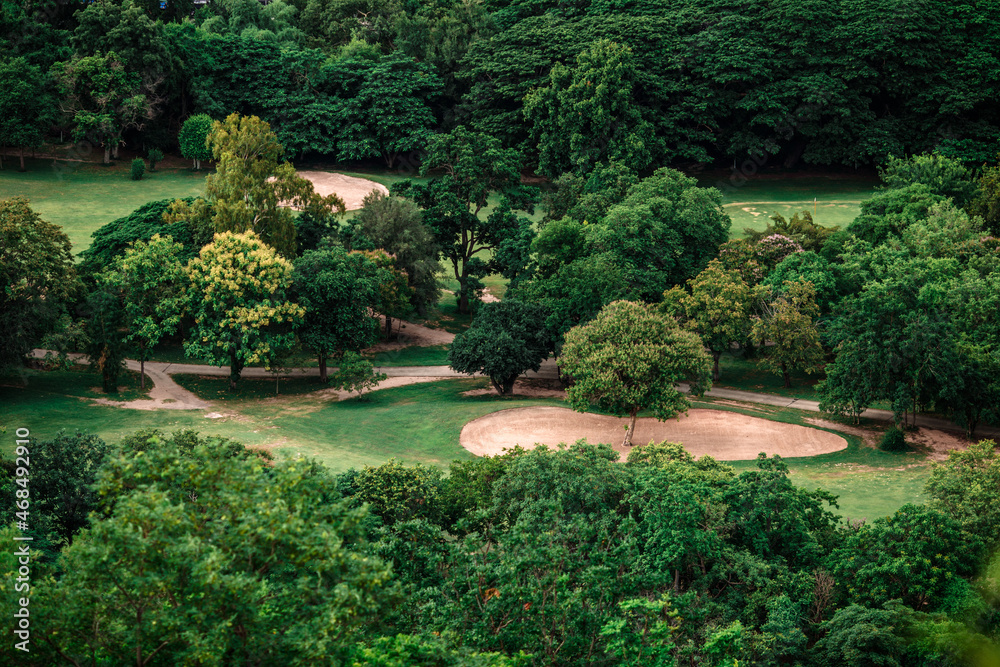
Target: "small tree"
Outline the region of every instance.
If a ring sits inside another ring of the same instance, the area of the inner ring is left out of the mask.
[[[235,390],[243,368],[250,364],[259,363],[268,368],[279,359],[283,349],[291,348],[295,343],[294,329],[303,319],[305,309],[288,299],[292,270],[292,264],[279,256],[253,233],[237,234],[229,232],[215,235],[215,241],[201,249],[199,257],[191,261],[187,269],[189,278],[188,309],[195,322],[183,347],[189,357],[205,359],[216,365],[230,365],[230,388]]]
[[[142,179],[145,171],[145,164],[142,158],[136,158],[131,162],[130,171],[130,179],[134,181],[138,181]]]
[[[785,293],[780,293],[769,303],[764,306],[764,316],[755,321],[751,334],[755,344],[762,347],[763,355],[759,362],[762,367],[778,371],[782,374],[785,388],[792,387],[789,369],[798,368],[810,374],[821,370],[824,362],[823,352],[819,339],[819,333],[813,318],[820,314],[815,299],[815,290],[811,283],[798,281],[785,281]]]
[[[201,161],[212,159],[211,149],[207,144],[207,137],[212,128],[213,122],[207,114],[199,114],[188,118],[183,124],[178,137],[182,155],[187,159],[191,159],[195,170],[201,170]]]
[[[124,369],[127,350],[125,317],[120,293],[109,285],[99,285],[97,289],[88,296],[87,309],[91,312],[85,328],[87,340],[86,352],[90,361],[91,369],[100,373],[102,377],[102,388],[105,393],[117,393],[118,378]]]
[[[375,372],[373,364],[356,352],[345,352],[338,361],[338,368],[330,383],[333,388],[351,392],[357,392],[360,398],[366,390],[372,389],[388,377],[385,373]]]
[[[147,153],[147,158],[150,164],[150,171],[152,172],[156,171],[156,164],[163,160],[164,156],[163,152],[156,148],[150,148]]]
[[[484,304],[468,330],[456,336],[449,351],[449,364],[454,370],[471,375],[480,373],[489,376],[492,384],[501,396],[510,393],[518,376],[530,369],[536,371],[552,350],[552,341],[546,326],[546,310],[539,306],[511,300]]]
[[[114,263],[103,277],[105,283],[114,287],[122,296],[124,305],[124,319],[127,330],[126,340],[135,346],[140,361],[141,387],[145,387],[144,363],[152,349],[165,337],[171,335],[179,325],[184,304],[184,284],[187,279],[179,257],[183,247],[171,239],[157,234],[147,243],[139,240],[122,255],[116,258]]]
[[[674,386],[679,382],[688,379],[692,395],[702,395],[711,385],[711,360],[698,336],[682,329],[672,317],[659,313],[652,306],[626,301],[616,301],[603,308],[591,322],[574,328],[566,334],[561,360],[562,370],[574,380],[566,393],[574,410],[584,412],[593,403],[617,416],[627,416],[631,418],[622,446],[630,446],[638,411],[645,409],[652,410],[655,417],[662,421],[687,411],[691,403]]]

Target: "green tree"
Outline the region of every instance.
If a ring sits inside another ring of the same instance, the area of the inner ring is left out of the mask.
[[[0,369],[20,366],[25,355],[57,321],[65,304],[76,295],[80,287],[72,259],[70,241],[60,227],[45,221],[31,208],[27,199],[19,197],[11,199],[0,199],[0,328],[4,333],[0,342]]]
[[[101,374],[103,391],[107,393],[118,393],[118,377],[126,367],[125,361],[128,353],[126,320],[121,295],[112,285],[99,282],[95,290],[88,295],[86,305],[88,316],[85,327],[86,339],[85,351],[90,361],[90,369]]]
[[[413,202],[396,197],[388,196],[377,190],[372,190],[364,199],[363,206],[351,221],[347,234],[350,247],[356,250],[369,250],[382,249],[395,258],[396,266],[406,273],[408,284],[413,290],[412,305],[419,315],[425,315],[428,308],[437,303],[440,293],[438,278],[440,272],[439,251],[430,228],[423,221],[422,214]]]
[[[591,322],[573,329],[566,334],[560,363],[562,371],[573,380],[566,393],[574,410],[583,412],[593,403],[615,415],[630,417],[623,445],[630,446],[639,410],[651,410],[657,419],[666,420],[686,411],[690,404],[675,386],[678,382],[689,380],[692,395],[701,395],[710,387],[711,360],[697,334],[682,330],[673,318],[657,313],[651,306],[625,301],[616,301],[603,308]]]
[[[139,353],[141,389],[145,387],[144,363],[152,349],[165,337],[172,335],[180,323],[185,301],[185,272],[180,257],[182,246],[168,238],[155,235],[148,242],[138,241],[119,257],[103,276],[103,282],[121,295],[123,301],[125,325],[127,329],[126,341],[132,344]]]
[[[680,318],[686,327],[698,334],[713,356],[713,381],[719,380],[719,361],[722,354],[729,351],[733,343],[743,344],[749,339],[753,323],[751,312],[761,296],[763,290],[746,284],[738,272],[725,270],[717,260],[713,260],[698,276],[688,281],[690,293],[676,286],[664,294],[664,307],[670,314]]]
[[[212,159],[212,151],[208,143],[208,135],[212,130],[213,120],[207,114],[199,114],[190,117],[183,122],[178,138],[181,152],[184,157],[193,161],[193,166],[196,171],[201,168],[201,162]]]
[[[824,357],[817,327],[814,320],[820,313],[815,301],[815,289],[811,283],[786,281],[782,292],[774,293],[772,300],[763,302],[764,315],[754,320],[750,337],[762,350],[760,363],[763,367],[780,372],[783,377],[785,387],[791,387],[790,369],[798,368],[808,373],[818,372],[823,367]]]
[[[551,68],[547,87],[530,91],[524,101],[524,115],[530,126],[539,151],[539,172],[553,178],[566,170],[582,174],[589,172],[595,164],[609,160],[619,161],[637,172],[646,169],[660,150],[660,143],[656,137],[651,123],[644,118],[643,109],[636,104],[633,91],[638,72],[630,47],[607,40],[599,40],[578,55],[574,68],[557,63]]]
[[[931,499],[929,505],[959,521],[965,530],[983,541],[988,548],[993,549],[1000,540],[1000,509],[995,501],[996,491],[1000,486],[1000,454],[994,441],[985,439],[964,450],[950,450],[946,461],[934,465],[925,486],[926,491]]]
[[[104,164],[110,164],[112,150],[116,153],[125,131],[131,128],[141,129],[145,121],[156,115],[154,105],[141,90],[141,83],[138,74],[131,72],[114,51],[83,57],[54,64],[51,71],[63,98],[63,111],[72,118],[76,140],[87,138],[104,147]]]
[[[285,459],[266,467],[255,457],[232,457],[227,449],[209,441],[181,454],[171,447],[154,446],[137,455],[113,459],[100,473],[96,492],[109,503],[103,515],[77,537],[62,557],[63,577],[38,581],[32,599],[32,621],[51,660],[98,661],[137,665],[217,662],[227,655],[262,664],[305,665],[338,665],[357,640],[355,632],[392,596],[389,568],[365,552],[360,523],[366,513],[339,500],[327,470],[309,459]]]
[[[545,311],[542,307],[513,300],[507,299],[499,302],[482,304],[469,329],[457,335],[450,348],[448,357],[450,367],[459,372],[473,375],[481,373],[487,375],[500,396],[510,393],[517,378],[528,370],[538,371],[542,362],[547,358],[552,348],[551,338],[545,324]]]
[[[975,195],[976,184],[973,178],[974,174],[960,160],[935,153],[915,155],[905,158],[890,156],[885,165],[878,170],[884,188],[889,190],[903,188],[916,183],[925,185],[934,193],[951,199],[957,207],[964,208]]]
[[[698,275],[718,253],[719,246],[727,239],[731,222],[721,206],[721,194],[713,188],[698,188],[695,180],[673,169],[663,168],[629,189],[625,199],[609,209],[606,216],[599,223],[588,226],[587,240],[591,253],[607,252],[612,254],[621,267],[632,298],[653,302],[660,300],[664,291]]]
[[[295,287],[295,297],[305,310],[304,320],[299,330],[299,337],[304,347],[313,351],[317,355],[322,383],[328,381],[327,362],[330,357],[342,358],[345,352],[357,352],[374,344],[377,339],[379,322],[372,314],[378,304],[379,296],[378,267],[361,253],[348,253],[345,249],[326,243],[317,250],[308,251],[294,261],[292,277]]]
[[[480,251],[499,251],[507,244],[519,242],[525,233],[531,234],[531,223],[527,218],[514,214],[518,210],[532,212],[537,190],[520,185],[520,154],[515,150],[502,148],[498,139],[460,127],[449,134],[435,136],[430,142],[427,155],[421,166],[421,176],[432,170],[443,170],[443,176],[432,178],[426,185],[406,181],[393,188],[393,192],[408,196],[424,209],[424,220],[432,230],[444,258],[451,263],[454,276],[459,283],[458,304],[460,313],[468,313],[474,293],[481,288],[480,278],[492,272],[521,268],[499,266],[496,261],[485,261],[476,256]],[[490,212],[486,212],[491,197],[499,197],[500,201]]]
[[[787,220],[779,214],[774,214],[764,230],[757,230],[750,228],[744,228],[744,236],[750,243],[755,244],[765,237],[775,234],[786,236],[799,244],[805,251],[820,252],[826,242],[840,227],[824,227],[813,222],[812,214],[808,211],[794,213],[791,219]]]
[[[994,236],[1000,236],[1000,163],[983,169],[982,173],[978,181],[975,195],[968,207],[970,214],[979,216],[983,219],[985,228]]]
[[[295,228],[292,207],[306,211],[315,216],[345,211],[343,202],[335,193],[323,198],[316,194],[311,183],[298,175],[290,163],[282,161],[283,149],[268,124],[253,116],[247,118],[232,113],[224,122],[215,122],[207,139],[217,164],[216,173],[206,177],[205,199],[198,199],[189,206],[179,201],[170,210],[169,219],[192,219],[211,222],[216,232],[253,232],[263,241],[288,258],[295,255]]]
[[[0,58],[0,146],[12,146],[19,149],[20,171],[26,171],[24,152],[26,148],[33,148],[41,145],[45,131],[52,120],[50,111],[53,103],[47,91],[46,81],[39,68],[30,64],[23,58],[5,58]]]
[[[243,368],[250,364],[259,363],[268,368],[279,359],[282,351],[291,348],[295,342],[294,330],[303,320],[305,309],[289,300],[288,294],[292,281],[292,264],[279,256],[252,232],[241,234],[227,232],[216,235],[214,242],[201,249],[198,258],[192,260],[187,267],[189,286],[187,312],[195,319],[184,345],[185,353],[191,357],[230,367],[229,386],[235,390]]]

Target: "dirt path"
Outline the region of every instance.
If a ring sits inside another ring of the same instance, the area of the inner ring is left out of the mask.
[[[663,422],[650,418],[640,418],[637,422],[633,442],[637,445],[665,441],[682,443],[687,451],[696,456],[709,455],[721,460],[752,460],[760,453],[785,457],[807,457],[846,449],[848,443],[844,438],[828,431],[717,410],[693,409],[685,416]],[[537,444],[554,445],[574,442],[582,438],[593,444],[611,443],[624,461],[630,449],[621,446],[628,420],[554,407],[534,407],[499,411],[469,422],[461,430],[460,443],[464,448],[477,455],[494,455],[518,445],[530,450]]]

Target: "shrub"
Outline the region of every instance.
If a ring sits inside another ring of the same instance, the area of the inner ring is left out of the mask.
[[[156,148],[150,148],[147,154],[147,158],[150,163],[150,171],[155,171],[156,166],[157,162],[162,161],[164,157],[164,155],[162,151]]]
[[[885,432],[880,443],[880,449],[889,452],[895,452],[906,451],[908,448],[905,438],[904,432],[895,426]]]
[[[130,176],[132,181],[137,181],[142,179],[145,169],[145,163],[142,158],[135,158],[131,164]]]

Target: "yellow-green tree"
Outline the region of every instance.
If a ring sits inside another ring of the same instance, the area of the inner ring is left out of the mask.
[[[630,446],[638,411],[649,409],[661,422],[687,410],[691,402],[674,386],[679,382],[689,380],[692,395],[700,395],[711,386],[711,361],[698,335],[684,329],[671,317],[646,304],[624,301],[616,301],[604,307],[591,322],[571,329],[566,335],[560,362],[563,372],[572,378],[573,383],[566,392],[574,410],[584,412],[593,403],[617,416],[627,416],[631,419],[622,445]]]
[[[815,319],[819,314],[813,284],[807,281],[784,281],[784,291],[773,295],[763,306],[764,314],[754,322],[751,334],[754,343],[762,347],[761,366],[782,373],[785,388],[791,387],[790,369],[798,368],[810,374],[821,370],[825,362]]]
[[[269,124],[257,117],[232,114],[223,122],[216,121],[206,139],[217,165],[216,173],[206,177],[205,196],[189,204],[176,200],[167,215],[170,220],[192,220],[210,223],[216,232],[253,232],[264,242],[286,257],[293,256],[296,247],[294,209],[301,210],[318,217],[345,210],[344,202],[335,194],[323,197],[316,193],[310,181],[299,176],[290,162],[283,161],[284,152]]]
[[[664,293],[664,306],[669,313],[679,318],[685,327],[697,333],[713,356],[713,381],[719,380],[719,361],[722,354],[730,349],[732,343],[741,343],[749,339],[753,324],[750,312],[765,288],[747,285],[738,271],[725,269],[718,260],[712,260],[706,269],[689,281],[690,293],[678,286]]]
[[[206,360],[215,365],[230,365],[230,388],[235,389],[243,368],[251,364],[260,364],[267,368],[278,362],[282,354],[293,346],[295,341],[294,330],[303,320],[304,308],[288,300],[287,293],[292,283],[292,264],[278,255],[253,232],[240,234],[226,232],[217,235],[188,266],[189,290],[188,295],[189,311],[196,321],[183,348],[188,356]]]

